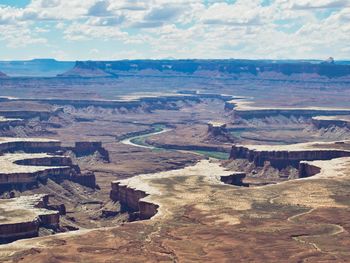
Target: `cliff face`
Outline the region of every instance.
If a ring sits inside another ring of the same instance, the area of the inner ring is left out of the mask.
[[[299,167],[299,178],[304,178],[313,176],[321,172],[321,168],[315,165],[310,164],[307,162],[300,162]]]
[[[110,194],[110,198],[114,201],[118,201],[121,203],[122,207],[125,211],[134,212],[139,212],[139,218],[143,220],[145,219],[149,219],[157,213],[159,205],[154,204],[146,201],[142,199],[149,195],[143,191],[137,190],[129,187],[119,182],[112,182],[111,186],[112,188]]]
[[[90,155],[96,152],[100,153],[103,159],[107,162],[111,161],[110,160],[109,157],[109,153],[106,149],[102,147],[102,143],[100,142],[76,142],[75,145],[76,146],[72,149],[75,154],[79,157],[80,156]]]
[[[298,61],[289,62],[279,61],[245,60],[125,60],[121,61],[78,61],[73,69],[59,76],[99,77],[112,76],[118,74],[134,74],[138,72],[144,74],[180,74],[215,75],[219,74],[240,75],[249,75],[253,77],[274,78],[280,78],[284,76],[298,76],[298,79],[307,79],[307,76],[326,78],[332,78],[350,76],[350,66],[331,63],[313,63]]]
[[[348,110],[339,110],[305,109],[270,109],[258,108],[254,109],[254,107],[247,109],[242,109],[236,108],[236,103],[231,101],[227,101],[229,102],[225,102],[225,111],[234,111],[234,115],[241,118],[245,119],[260,118],[270,117],[282,115],[283,116],[290,117],[294,116],[295,117],[303,116],[304,117],[311,117],[319,115],[333,115],[337,114],[342,115],[349,115],[350,111]]]
[[[59,227],[59,211],[48,210],[48,202],[49,198],[48,195],[34,195],[32,196],[23,196],[16,198],[0,200],[0,206],[2,219],[0,223],[0,244],[7,243],[20,239],[34,237],[38,236],[39,231],[39,227],[44,227],[55,228]]]
[[[298,168],[300,161],[327,160],[343,157],[350,156],[350,151],[336,150],[295,150],[291,151],[285,150],[273,150],[273,147],[270,151],[266,150],[257,150],[242,146],[233,146],[230,155],[230,159],[247,159],[251,162],[258,166],[263,166],[266,161],[269,161],[273,167],[280,169],[284,168],[290,165],[294,167]]]
[[[92,188],[96,187],[96,179],[94,173],[81,173],[80,168],[76,165],[74,165],[71,158],[67,156],[57,155],[68,149],[62,148],[59,141],[42,139],[0,138],[0,192],[11,190],[14,188],[20,188],[25,189],[26,187],[36,185],[40,182],[45,181],[49,178],[57,182],[67,179]],[[88,155],[98,151],[106,161],[109,161],[108,151],[103,148],[101,142],[80,142],[73,148],[77,153]],[[15,151],[23,151],[26,153],[12,153]]]
[[[237,172],[230,175],[221,176],[220,178],[221,182],[225,183],[226,184],[234,185],[239,186],[243,186],[248,187],[249,185],[243,182],[243,180],[246,176],[246,174],[241,172]]]
[[[61,156],[52,156],[45,154],[5,154],[0,157],[0,191],[5,190],[13,186],[18,185],[26,186],[29,185],[36,184],[40,181],[44,181],[50,178],[56,181],[60,181],[66,179],[70,179],[73,174],[77,174],[69,157]]]
[[[30,139],[5,138],[0,138],[0,152],[11,151],[17,151],[32,152],[30,153],[37,152],[53,152],[59,150],[61,145],[61,142],[53,140]]]

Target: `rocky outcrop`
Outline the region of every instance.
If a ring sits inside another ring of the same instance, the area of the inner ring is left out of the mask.
[[[288,146],[284,147],[287,149],[278,149],[278,147],[268,146],[264,148],[260,149],[249,148],[248,146],[238,146],[234,145],[231,150],[230,159],[247,159],[251,162],[258,166],[264,166],[265,161],[269,161],[271,165],[275,168],[281,169],[286,167],[290,165],[298,169],[300,161],[325,160],[329,160],[335,158],[350,156],[350,151],[331,149],[308,149],[296,150],[292,149],[288,150]]]
[[[227,133],[226,126],[226,124],[225,123],[215,122],[209,122],[208,125],[208,133],[214,136],[217,136],[222,135]]]
[[[110,198],[114,201],[119,201],[121,204],[123,210],[133,213],[137,212],[139,219],[143,220],[145,219],[149,219],[157,213],[159,205],[153,204],[142,199],[149,195],[146,192],[132,188],[130,188],[126,185],[124,185],[120,182],[116,181],[111,184],[112,189],[110,193]]]
[[[208,125],[208,134],[207,138],[211,141],[226,142],[234,142],[234,139],[229,132],[226,127],[227,126],[225,123],[217,122],[209,122]]]
[[[77,157],[89,155],[93,154],[96,152],[98,152],[102,157],[105,161],[109,162],[109,153],[106,149],[102,147],[102,142],[90,142],[84,141],[86,142],[77,142],[75,143],[75,147],[72,149],[75,154]]]
[[[11,127],[12,126],[17,126],[25,123],[24,122],[22,119],[14,118],[7,118],[0,115],[0,129],[7,129]]]
[[[87,187],[94,188],[96,187],[96,178],[94,173],[92,172],[86,172],[84,173],[73,173],[70,178],[70,180],[79,184]]]
[[[243,180],[246,176],[246,173],[238,172],[228,175],[225,175],[220,177],[221,182],[232,185],[248,187],[250,185],[245,183],[244,184]]]
[[[60,212],[46,209],[48,208],[49,195],[35,195],[31,196],[23,196],[16,198],[0,200],[0,209],[2,212],[0,216],[0,243],[8,243],[20,239],[34,237],[38,236],[39,232],[39,227],[43,227],[55,229],[59,228],[59,213]]]
[[[344,127],[350,128],[350,117],[348,116],[344,117],[340,116],[320,116],[312,118],[312,123],[315,127],[319,129],[333,127],[331,126]]]
[[[319,173],[320,173],[321,169],[320,167],[316,166],[304,161],[301,161],[299,165],[299,178],[305,178],[313,176]]]

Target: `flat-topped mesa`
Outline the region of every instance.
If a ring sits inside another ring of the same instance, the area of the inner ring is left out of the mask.
[[[70,179],[73,175],[78,174],[70,158],[65,156],[57,156],[44,153],[33,154],[19,153],[8,153],[0,156],[0,192],[18,188],[24,189],[36,185],[40,182],[44,182],[49,178],[55,181],[59,182],[65,179]]]
[[[7,138],[1,137],[0,140],[0,153],[6,152],[17,151],[22,151],[31,153],[48,152],[55,152],[61,148],[61,142],[56,140],[49,139],[33,138]]]
[[[17,118],[8,118],[0,115],[0,129],[9,128],[11,126],[17,126],[24,123],[25,122],[21,119]]]
[[[17,198],[5,199],[0,199],[0,209],[1,213],[0,218],[0,244],[8,243],[19,239],[35,237],[39,236],[39,228],[42,227],[48,228],[56,230],[59,226],[59,211],[48,210],[49,195],[33,195],[31,196],[22,196]]]
[[[187,59],[185,60],[132,60],[110,61],[77,61],[74,68],[65,73],[58,75],[64,77],[95,77],[148,75],[149,76],[193,76],[226,77],[228,76],[245,79],[263,79],[311,81],[316,80],[327,82],[331,78],[335,78],[348,79],[350,74],[350,66],[334,63],[313,63],[305,61],[279,61],[257,60],[237,60],[233,59],[221,60],[209,60]]]
[[[7,118],[27,119],[38,118],[41,120],[48,120],[52,114],[56,114],[53,112],[51,112],[47,110],[38,111],[32,110],[0,110],[0,115]]]
[[[246,98],[233,98],[235,99],[225,101],[225,110],[232,112],[235,119],[251,119],[271,117],[277,116],[294,117],[306,117],[310,118],[318,116],[323,116],[346,115],[350,115],[350,108],[338,108],[316,107],[266,107],[262,107],[255,105],[253,101],[249,100]]]
[[[110,198],[114,201],[119,201],[124,211],[132,212],[129,219],[130,221],[134,221],[135,219],[139,219],[143,220],[152,218],[153,216],[157,214],[159,206],[156,204],[151,203],[144,200],[143,199],[149,195],[146,192],[129,187],[125,185],[120,181],[115,181],[111,183],[112,189],[110,193]]]
[[[350,156],[350,151],[341,149],[332,148],[330,143],[325,143],[323,144],[331,146],[328,148],[317,147],[317,144],[307,144],[299,144],[279,146],[266,145],[248,146],[242,146],[234,145],[231,150],[230,159],[246,159],[258,166],[264,166],[264,163],[268,161],[274,167],[278,169],[282,169],[288,166],[292,166],[298,169],[300,161],[327,160],[337,158]]]
[[[315,127],[319,129],[324,128],[328,128],[333,126],[342,127],[346,127],[350,129],[350,116],[348,115],[344,115],[346,116],[317,116],[312,118],[312,122]]]
[[[63,151],[68,149],[61,147],[61,142],[56,140],[32,138],[0,138],[0,191],[2,192],[14,189],[25,189],[29,187],[37,186],[40,182],[44,182],[51,179],[59,183],[64,180],[70,180],[85,186],[92,188],[96,188],[96,179],[93,172],[82,173],[77,165],[73,164],[72,159],[68,156],[61,155]],[[83,154],[90,154],[96,151],[100,152],[105,161],[109,161],[108,151],[105,150],[99,142],[81,142],[77,144],[77,152]],[[15,153],[19,151],[22,153]]]

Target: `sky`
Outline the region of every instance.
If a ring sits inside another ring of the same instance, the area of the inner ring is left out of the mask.
[[[338,60],[350,59],[350,0],[186,0],[15,0],[0,0],[0,60],[18,60],[38,58],[54,58],[60,60],[111,60],[124,59],[203,58],[291,59],[325,59],[331,56]]]

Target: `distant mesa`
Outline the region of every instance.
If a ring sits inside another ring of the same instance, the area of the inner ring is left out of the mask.
[[[114,75],[105,71],[104,67],[97,62],[85,61],[87,62],[77,61],[74,67],[66,72],[62,74],[58,74],[58,77],[111,77]]]
[[[65,72],[70,69],[74,66],[74,62],[66,61],[58,61],[54,59],[47,58],[47,59],[20,60],[16,61],[0,61],[0,71],[5,73],[10,77],[54,77],[58,74]]]
[[[329,58],[322,62],[322,64],[335,64],[335,61],[333,57],[329,57]]]
[[[346,77],[350,77],[350,64],[335,63],[334,59],[331,57],[324,61],[274,60],[240,60],[236,59],[216,60],[199,60],[195,59],[179,60],[131,60],[109,61],[77,61],[74,68],[57,76],[66,77],[99,77],[134,76],[189,76],[218,77],[247,78],[270,79],[290,79],[295,80],[300,79],[304,80],[309,79]]]

